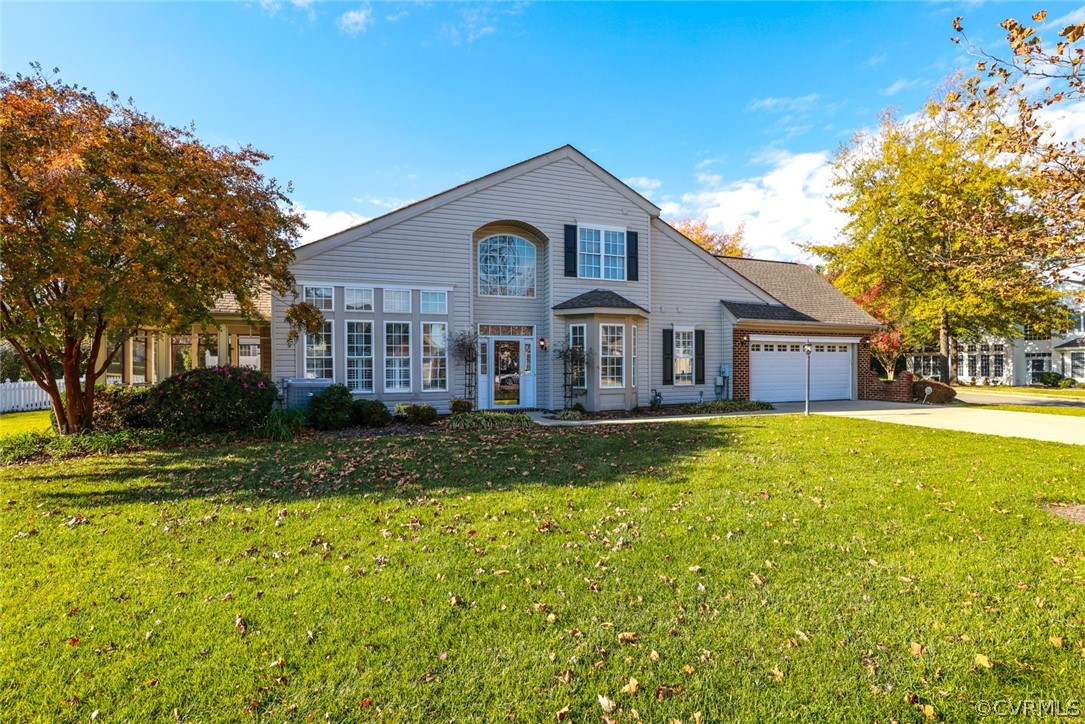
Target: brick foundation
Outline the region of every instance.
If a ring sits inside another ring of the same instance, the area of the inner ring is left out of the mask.
[[[910,372],[904,371],[893,382],[883,382],[870,367],[870,352],[865,336],[858,346],[857,364],[858,372],[858,399],[900,402],[910,402],[912,398],[912,376]],[[798,336],[807,336],[803,331],[791,332],[778,330],[736,329],[733,333],[733,353],[732,384],[733,397],[740,399],[748,399],[750,394],[750,364],[749,343],[745,338],[752,334],[765,334],[769,335],[794,334]],[[855,337],[854,333],[840,333],[836,334],[819,332],[814,336],[823,337]]]

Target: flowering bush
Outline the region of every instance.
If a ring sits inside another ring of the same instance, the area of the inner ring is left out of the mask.
[[[169,429],[190,432],[218,431],[250,429],[261,424],[270,413],[277,396],[276,387],[268,376],[259,370],[229,366],[217,366],[186,371],[164,380],[151,391],[148,410],[158,425]]]
[[[99,386],[95,391],[94,406],[94,428],[99,431],[112,431],[116,430],[155,427],[153,417],[148,414],[147,407],[152,389],[148,387]]]

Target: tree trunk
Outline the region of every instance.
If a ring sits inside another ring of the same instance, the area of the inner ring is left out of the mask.
[[[951,349],[950,324],[950,317],[948,311],[943,310],[941,315],[939,331],[939,350],[942,381],[948,384],[957,381],[957,369],[956,358]]]

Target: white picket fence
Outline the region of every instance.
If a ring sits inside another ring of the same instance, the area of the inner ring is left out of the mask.
[[[0,384],[0,413],[19,411],[50,409],[51,403],[48,393],[32,381],[5,381]],[[59,388],[62,394],[66,388],[63,380],[58,380]]]

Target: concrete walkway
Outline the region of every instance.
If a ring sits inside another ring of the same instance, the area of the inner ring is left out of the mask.
[[[1085,418],[1070,416],[972,408],[960,406],[944,406],[875,402],[827,402],[812,404],[812,413],[924,427],[1073,444],[1085,445]],[[779,409],[793,407],[794,403],[776,405]],[[802,406],[800,402],[796,411],[801,411]]]
[[[1037,413],[990,410],[960,406],[944,406],[868,401],[830,401],[811,403],[811,414],[854,418],[914,426],[1073,444],[1085,445],[1085,418]],[[619,420],[597,420],[563,421],[550,418],[548,413],[532,412],[527,414],[538,424],[546,426],[579,426],[652,423],[780,414],[803,414],[804,403],[775,403],[776,410],[725,414],[631,418]]]

